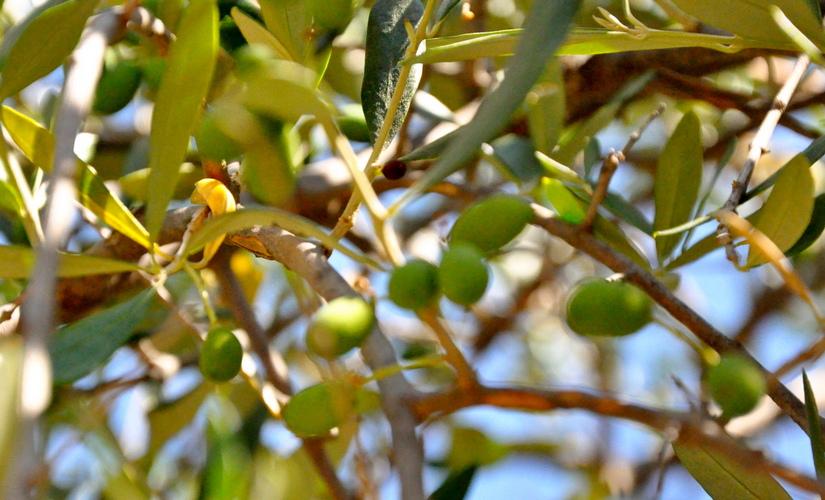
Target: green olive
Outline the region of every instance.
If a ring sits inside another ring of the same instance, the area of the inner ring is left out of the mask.
[[[489,279],[489,272],[482,252],[473,245],[460,242],[452,245],[443,255],[438,270],[438,277],[441,288],[445,296],[457,304],[468,306],[480,300],[486,290]]]
[[[202,347],[199,364],[202,375],[213,382],[227,382],[236,376],[240,372],[243,353],[243,349],[238,339],[230,329],[223,327],[213,327],[208,332]]]
[[[707,384],[710,394],[723,411],[723,417],[731,418],[749,413],[766,393],[767,389],[766,379],[755,363],[740,354],[724,354],[717,365],[709,370],[707,376]]]
[[[602,279],[588,279],[574,286],[567,300],[566,315],[567,325],[576,333],[587,336],[623,336],[635,332],[650,322],[652,314],[652,301],[645,293],[631,284],[621,281],[609,281]]]
[[[334,359],[361,345],[371,333],[374,323],[374,311],[372,306],[362,299],[357,297],[341,297],[331,301],[319,309],[312,318],[308,327],[306,340],[308,349],[315,354],[326,359]]]
[[[342,31],[347,25],[353,16],[354,10],[354,4],[352,0],[309,0],[309,9],[313,17],[313,24],[318,28],[326,30],[331,30]]]
[[[403,266],[395,270],[390,279],[388,287],[390,300],[400,307],[413,310],[421,309],[434,303],[438,296],[439,290],[437,267],[430,263],[422,260],[412,260]]]
[[[508,195],[493,195],[468,208],[456,221],[450,233],[450,242],[464,242],[473,244],[485,253],[496,251],[514,239],[525,227],[532,218],[532,211],[527,203],[516,197]]]
[[[112,62],[108,62],[105,66],[96,90],[93,106],[93,111],[99,114],[106,115],[116,113],[128,105],[132,100],[141,82],[143,74],[142,68],[137,62],[113,58]]]
[[[340,425],[355,413],[356,397],[356,391],[354,387],[337,381],[328,381],[309,387],[295,394],[283,408],[282,417],[286,426],[296,435],[302,437],[321,437],[327,435],[331,430]]]

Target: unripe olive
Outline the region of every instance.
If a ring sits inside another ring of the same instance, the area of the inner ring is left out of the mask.
[[[566,320],[570,329],[579,334],[589,336],[623,336],[635,332],[650,322],[652,314],[652,301],[645,293],[631,284],[621,281],[609,281],[602,279],[588,279],[574,286],[569,295],[566,308]]]
[[[315,354],[326,359],[334,359],[361,345],[371,333],[374,323],[374,311],[372,306],[362,299],[357,297],[341,297],[331,301],[319,309],[312,318],[308,327],[306,340],[308,349]]]
[[[392,273],[388,287],[390,300],[400,307],[413,310],[417,310],[431,305],[437,298],[439,293],[438,274],[438,268],[431,263],[421,260],[412,260]]]
[[[282,417],[287,427],[299,437],[318,437],[327,435],[331,430],[340,425],[355,412],[356,396],[355,388],[341,382],[330,381],[320,383],[303,390],[294,395],[284,407],[282,413]]]
[[[344,29],[352,18],[354,10],[354,4],[353,0],[309,0],[309,9],[313,17],[313,23],[316,27],[327,30],[335,30],[340,31]]]
[[[707,378],[707,384],[710,394],[723,411],[723,416],[730,418],[746,414],[752,410],[767,391],[767,383],[765,378],[754,362],[739,354],[724,354],[719,363],[708,371]]]
[[[445,296],[457,304],[468,306],[478,301],[486,291],[489,279],[489,272],[482,252],[473,245],[460,242],[452,245],[443,255],[438,270],[438,277],[441,288]]]
[[[227,382],[236,376],[240,372],[243,353],[243,349],[238,339],[230,329],[222,327],[214,327],[209,330],[203,344],[199,362],[200,369],[204,377],[214,382]]]
[[[470,207],[457,219],[450,233],[450,242],[456,242],[463,241],[474,245],[484,252],[488,253],[499,249],[514,239],[525,227],[532,217],[532,211],[527,203],[516,197],[504,194],[491,196]]]
[[[343,106],[340,110],[342,114],[336,120],[337,124],[341,131],[348,139],[358,142],[370,142],[370,134],[363,111],[362,107],[357,104]]]
[[[143,70],[137,62],[116,59],[111,63],[106,63],[95,93],[95,99],[93,105],[93,111],[99,114],[106,115],[113,114],[127,106],[132,100],[141,82]]]

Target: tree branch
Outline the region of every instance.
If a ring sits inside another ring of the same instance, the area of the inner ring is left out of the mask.
[[[624,273],[627,280],[633,283],[644,291],[664,309],[696,335],[701,340],[719,353],[732,352],[740,353],[755,363],[765,376],[768,382],[768,393],[772,400],[801,428],[807,433],[809,430],[804,405],[790,390],[753,358],[741,343],[724,335],[679,299],[649,272],[594,237],[554,217],[551,211],[537,204],[533,204],[535,223],[548,232],[587,254],[613,271]]]

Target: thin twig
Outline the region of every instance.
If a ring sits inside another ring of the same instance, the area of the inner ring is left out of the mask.
[[[435,333],[441,346],[445,349],[445,358],[450,365],[456,370],[457,376],[457,386],[465,390],[473,391],[478,384],[475,373],[469,363],[453,340],[450,332],[443,323],[436,310],[428,308],[420,311],[418,315],[422,322],[429,326]]]
[[[770,110],[765,116],[752,142],[745,162],[737,178],[733,183],[731,195],[721,209],[721,213],[730,212],[735,212],[738,205],[747,188],[754,169],[760,158],[769,151],[768,144],[772,134],[796,89],[806,72],[810,64],[810,57],[804,54],[799,56],[788,78],[776,96]],[[725,248],[728,259],[738,265],[739,257],[733,244],[733,239],[728,228],[721,220],[717,230],[717,242]]]
[[[359,296],[352,288],[328,262],[321,247],[314,243],[303,240],[280,228],[269,226],[241,231],[228,236],[226,241],[248,249],[259,256],[280,262],[287,268],[302,276],[318,294],[329,301],[342,296]],[[407,404],[408,400],[416,397],[420,393],[400,374],[378,380],[382,401],[382,408],[390,424],[393,444],[394,462],[398,468],[403,500],[421,500],[425,498],[423,483],[423,471],[424,459],[423,448],[416,432],[418,421]],[[395,350],[377,324],[373,332],[362,347],[361,352],[367,363],[374,372],[384,367],[398,365]]]
[[[583,409],[599,415],[634,421],[669,435],[675,429],[679,430],[678,439],[682,442],[696,444],[722,454],[750,468],[765,470],[782,478],[807,491],[822,493],[822,486],[814,479],[770,460],[761,453],[744,448],[731,438],[714,422],[691,412],[676,412],[623,402],[606,395],[572,390],[553,390],[519,387],[496,387],[480,386],[474,394],[459,389],[423,396],[414,403],[415,409],[421,419],[434,415],[442,416],[470,406],[488,405],[503,408],[537,411],[549,411],[561,409]]]
[[[654,112],[649,115],[639,128],[630,135],[627,142],[622,150],[618,152],[611,150],[604,162],[600,171],[598,183],[591,198],[591,202],[588,208],[586,216],[580,225],[580,229],[584,231],[590,231],[595,220],[598,214],[598,208],[607,196],[608,192],[609,184],[620,163],[624,161],[632,148],[640,138],[645,129],[664,111],[665,104],[661,103]]]
[[[69,60],[61,102],[55,122],[55,146],[53,170],[44,211],[43,229],[44,237],[37,254],[37,262],[29,284],[30,294],[23,306],[22,319],[26,333],[21,385],[21,427],[15,455],[16,471],[8,486],[13,491],[6,491],[8,498],[17,498],[25,496],[21,490],[27,483],[26,478],[34,465],[36,440],[32,437],[39,416],[51,400],[51,365],[47,346],[55,324],[55,295],[60,249],[64,246],[75,210],[76,189],[74,180],[76,167],[74,151],[75,139],[83,121],[90,111],[96,86],[101,74],[105,50],[111,40],[115,39],[122,28],[122,19],[115,10],[109,10],[95,16],[89,21],[75,50]]]
[[[248,333],[251,345],[263,365],[266,380],[286,397],[292,395],[292,388],[287,377],[286,363],[275,350],[270,349],[266,333],[259,323],[244,293],[243,288],[231,268],[228,252],[222,252],[211,263],[221,285],[222,294],[234,317]],[[318,473],[326,483],[333,497],[337,500],[347,500],[350,496],[337,474],[334,466],[324,448],[322,439],[303,439],[303,445]]]

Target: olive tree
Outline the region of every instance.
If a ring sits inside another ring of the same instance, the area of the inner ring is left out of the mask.
[[[115,5],[91,0],[50,0],[36,6],[4,2],[0,51],[0,146],[0,480],[4,498],[434,498],[665,498],[807,498],[825,492],[825,447],[816,399],[825,400],[822,356],[825,202],[821,190],[823,27],[819,5],[811,0],[648,1],[510,0],[131,0]]]

